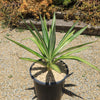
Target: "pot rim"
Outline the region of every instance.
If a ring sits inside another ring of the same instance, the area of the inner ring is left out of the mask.
[[[44,85],[48,85],[59,84],[65,80],[66,78],[73,74],[73,72],[70,74],[69,75],[69,70],[66,64],[63,62],[65,65],[67,69],[66,76],[61,80],[56,82],[52,82],[48,83],[49,82],[44,82],[40,81],[34,77],[31,73],[32,68],[35,63],[34,61],[29,70],[30,75],[33,80],[39,84]],[[39,60],[41,60],[40,58]],[[62,61],[62,60],[61,59],[61,61]]]

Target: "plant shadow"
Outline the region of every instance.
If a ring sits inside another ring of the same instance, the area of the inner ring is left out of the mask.
[[[85,99],[84,98],[76,94],[71,91],[70,91],[64,87],[72,87],[77,85],[73,84],[64,84],[64,86],[62,90],[64,92],[62,93],[72,97],[76,96],[77,97],[81,99]]]
[[[33,73],[34,78],[35,78],[43,73],[47,71],[47,68],[42,68],[40,67],[36,68],[37,67],[33,68],[30,70],[34,71],[38,70],[37,71],[34,75]]]

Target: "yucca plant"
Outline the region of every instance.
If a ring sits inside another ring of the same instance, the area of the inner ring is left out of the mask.
[[[68,48],[64,50],[62,50],[64,47],[65,46],[68,44],[82,33],[87,27],[88,26],[86,26],[78,31],[76,33],[73,29],[76,24],[75,22],[72,26],[67,32],[61,40],[57,46],[58,47],[55,47],[56,41],[56,33],[55,35],[56,29],[55,24],[56,20],[55,15],[54,13],[52,24],[50,29],[48,33],[46,21],[45,16],[44,19],[40,16],[42,27],[42,34],[40,34],[36,27],[33,25],[31,21],[30,22],[30,23],[34,29],[35,31],[35,32],[26,24],[28,28],[33,36],[34,37],[28,38],[31,40],[36,44],[40,52],[40,53],[37,52],[29,48],[22,44],[11,39],[6,37],[9,40],[23,48],[41,59],[42,59],[41,61],[36,59],[26,58],[20,57],[20,59],[34,62],[42,64],[47,67],[48,70],[51,70],[52,69],[60,73],[61,73],[61,71],[59,67],[60,66],[57,66],[56,62],[62,59],[68,59],[77,60],[89,65],[90,66],[95,69],[99,71],[100,71],[100,69],[81,58],[76,56],[71,55],[78,52],[79,52],[88,48],[90,47],[85,45],[87,45],[95,42],[96,41],[86,43],[72,47]],[[85,46],[87,47],[84,47]]]

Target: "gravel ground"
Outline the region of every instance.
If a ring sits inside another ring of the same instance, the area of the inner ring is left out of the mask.
[[[34,86],[33,81],[30,77],[29,72],[29,67],[30,67],[32,63],[31,62],[23,61],[18,58],[19,56],[24,57],[35,57],[26,51],[4,38],[5,36],[9,37],[26,45],[29,47],[33,48],[34,50],[38,51],[37,47],[36,46],[32,41],[28,40],[22,40],[22,39],[27,37],[31,37],[31,35],[28,30],[24,30],[23,32],[19,32],[19,31],[15,29],[13,30],[7,29],[9,28],[4,29],[0,28],[0,100],[31,100],[33,99],[31,98],[35,96],[34,91]],[[87,65],[80,62],[68,60],[64,60],[67,64],[69,68],[69,72],[75,72],[70,77],[65,80],[65,84],[64,93],[62,99],[63,100],[82,100],[83,97],[83,100],[100,100],[100,73],[91,68]],[[96,42],[90,45],[92,47],[87,50],[83,50],[85,51],[75,54],[83,58],[84,58],[88,61],[97,66],[100,68],[100,37],[80,35],[79,37],[75,39],[72,43],[68,45],[68,47],[82,43],[88,42],[94,40],[98,40],[98,42]],[[58,33],[57,34],[57,44],[58,42],[64,34]]]

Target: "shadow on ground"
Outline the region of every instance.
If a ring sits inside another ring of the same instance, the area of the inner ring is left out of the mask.
[[[62,89],[63,94],[65,94],[72,97],[76,96],[77,97],[81,99],[82,99],[84,98],[80,96],[71,91],[70,92],[67,88],[66,90],[66,87],[72,87],[77,85],[73,84],[64,84],[64,87]],[[35,87],[30,87],[32,88],[28,88],[25,90],[34,90],[35,96],[31,99],[33,100],[37,98],[35,90]]]

